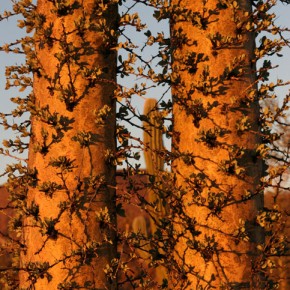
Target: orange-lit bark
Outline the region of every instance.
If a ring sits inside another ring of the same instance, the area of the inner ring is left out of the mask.
[[[114,274],[106,276],[105,270],[116,256],[115,221],[115,166],[108,161],[107,152],[115,152],[115,105],[114,96],[116,65],[116,53],[106,46],[104,33],[99,25],[102,20],[106,28],[113,30],[117,17],[117,8],[115,4],[110,6],[104,14],[97,13],[101,10],[99,1],[90,0],[80,1],[66,1],[73,4],[52,4],[52,1],[38,0],[37,6],[38,20],[43,22],[37,29],[35,35],[35,57],[29,60],[35,72],[33,90],[35,97],[31,127],[32,133],[29,148],[29,170],[37,170],[37,182],[29,185],[26,209],[38,207],[39,214],[26,213],[24,221],[23,242],[26,246],[21,254],[20,289],[69,289],[81,287],[83,289],[116,289]],[[110,110],[102,124],[97,120],[99,111],[105,107]],[[63,169],[56,161],[62,162],[60,158],[72,161],[70,168]],[[49,193],[44,189],[53,182],[57,185],[57,189]],[[106,70],[99,74],[95,73],[98,67]],[[58,117],[57,121],[53,122],[53,113]]]
[[[252,270],[255,260],[255,243],[262,240],[261,230],[255,225],[255,215],[262,206],[262,197],[256,190],[261,176],[262,164],[255,157],[255,149],[259,141],[258,127],[259,111],[258,101],[253,101],[248,105],[247,93],[256,87],[254,55],[255,43],[254,34],[246,32],[245,24],[251,12],[251,1],[225,1],[222,8],[221,1],[213,0],[206,1],[172,0],[172,8],[188,9],[188,17],[176,17],[173,12],[172,21],[173,70],[176,78],[180,78],[173,87],[174,109],[173,149],[179,157],[173,164],[173,170],[177,178],[177,186],[180,186],[183,192],[182,204],[184,213],[179,212],[176,220],[181,226],[176,226],[177,234],[184,232],[178,240],[176,248],[176,256],[180,267],[186,274],[191,284],[187,289],[233,289],[247,289],[253,286],[253,279],[261,279]],[[237,231],[245,221],[245,231],[250,241],[241,240],[242,233]],[[228,37],[228,43],[223,39],[216,43],[210,37],[218,35]],[[225,75],[226,67],[230,70],[242,59],[241,63],[231,75]],[[188,39],[181,44],[176,36],[178,31]],[[252,195],[251,200],[241,202],[248,192]],[[210,11],[218,12],[210,15]],[[188,159],[190,154],[193,162]],[[244,124],[243,130],[240,124]]]

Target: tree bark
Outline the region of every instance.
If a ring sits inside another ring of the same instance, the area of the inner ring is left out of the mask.
[[[180,269],[188,279],[190,285],[183,280],[175,277],[175,282],[184,288],[193,289],[248,289],[260,282],[260,275],[254,271],[255,265],[255,244],[263,240],[262,232],[255,222],[257,211],[263,207],[263,199],[257,187],[262,173],[262,162],[257,159],[255,150],[260,141],[259,134],[259,106],[255,95],[251,100],[248,95],[256,88],[255,65],[255,42],[254,33],[247,31],[247,23],[250,23],[251,7],[250,1],[210,1],[172,0],[171,6],[173,10],[171,22],[173,57],[173,98],[174,102],[173,149],[176,159],[173,163],[172,169],[176,176],[176,183],[180,196],[180,205],[175,207],[173,213],[176,217],[176,258]]]
[[[116,253],[115,179],[115,165],[113,158],[115,151],[115,104],[114,95],[116,72],[116,53],[108,44],[108,36],[112,45],[117,41],[114,32],[117,19],[117,5],[104,0],[103,6],[95,0],[75,1],[58,1],[38,0],[37,7],[35,42],[35,53],[31,52],[28,62],[34,72],[34,83],[33,88],[34,102],[31,106],[31,134],[28,167],[30,171],[31,181],[27,193],[22,241],[25,247],[21,253],[20,289],[75,289],[79,287],[86,289],[116,289],[114,261]]]

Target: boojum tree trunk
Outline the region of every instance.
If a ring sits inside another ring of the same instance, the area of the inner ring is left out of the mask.
[[[177,198],[180,202],[179,206],[171,207],[176,217],[175,247],[177,263],[180,270],[187,279],[176,281],[179,286],[182,282],[184,289],[248,289],[261,282],[261,276],[253,270],[255,266],[256,243],[263,240],[262,231],[256,226],[255,217],[258,211],[263,205],[263,199],[258,189],[258,185],[262,170],[262,162],[256,158],[256,149],[259,142],[259,107],[254,93],[256,88],[255,67],[255,42],[254,35],[251,31],[251,1],[211,1],[172,0],[171,5],[172,12],[171,27],[171,40],[173,51],[173,97],[174,103],[173,150],[176,157],[172,169],[176,177]]]
[[[20,255],[20,289],[116,289],[115,273],[116,243],[115,232],[116,228],[115,205],[115,166],[114,162],[115,142],[115,104],[114,97],[116,66],[116,53],[111,47],[116,43],[115,30],[117,18],[117,10],[116,1],[56,1],[38,0],[35,20],[35,52],[28,53],[28,62],[34,72],[34,82],[33,86],[34,102],[31,106],[31,134],[28,165],[32,182],[29,184],[25,210],[22,242],[25,246]]]

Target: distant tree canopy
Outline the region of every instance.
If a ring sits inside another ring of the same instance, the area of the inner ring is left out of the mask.
[[[0,15],[0,22],[19,16],[18,27],[27,31],[27,36],[1,46],[2,53],[25,54],[25,63],[6,68],[6,89],[18,87],[21,95],[10,98],[16,108],[0,115],[3,128],[14,132],[13,138],[4,141],[0,154],[15,159],[15,163],[8,165],[3,173],[7,178],[1,208],[0,223],[9,223],[9,228],[0,224],[1,252],[6,262],[0,265],[2,289],[260,289],[289,289],[289,213],[286,205],[289,201],[289,149],[288,134],[289,94],[282,96],[278,89],[290,85],[288,80],[270,78],[276,68],[275,57],[282,57],[283,49],[289,46],[289,29],[276,24],[277,15],[272,12],[277,2],[272,0],[81,0],[37,0],[13,0],[11,10]],[[161,29],[166,25],[170,27],[170,35]],[[28,158],[21,158],[27,150]],[[8,190],[9,198],[4,195]]]

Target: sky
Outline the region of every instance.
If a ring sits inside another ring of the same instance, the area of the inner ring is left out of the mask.
[[[19,64],[25,60],[17,55],[0,52],[0,112],[7,113],[14,107],[9,100],[13,96],[20,96],[20,93],[16,89],[5,90],[5,67],[11,65]],[[0,23],[0,46],[23,36],[25,32],[17,27],[17,18],[7,21],[5,20]],[[283,50],[284,57],[273,59],[273,63],[278,64],[279,68],[272,72],[272,80],[281,79],[290,80],[290,48]],[[157,24],[151,17],[151,12],[143,6],[137,5],[134,11],[138,12],[143,22],[147,24],[148,28],[156,32],[156,28],[163,30],[168,36],[169,32],[169,28],[167,23],[165,22]],[[290,5],[279,4],[274,11],[276,15],[278,24],[283,27],[290,26]],[[0,155],[0,176],[5,168],[7,163],[16,162],[15,160]],[[14,133],[9,131],[5,131],[0,127],[0,146],[4,139],[14,138]],[[141,47],[145,39],[142,35],[144,32],[137,34],[132,30],[129,33],[135,41],[140,42]],[[0,13],[10,8],[11,4],[11,0],[0,0]],[[163,93],[164,89],[155,88],[150,91],[147,97],[152,97],[159,96]],[[144,101],[141,97],[132,100],[137,109],[141,112]],[[121,84],[126,84],[126,86],[133,85],[136,80],[131,78],[127,79],[119,79]],[[149,57],[155,53],[154,50],[148,50],[143,52],[144,56]],[[289,88],[282,88],[278,91],[281,97],[287,93]],[[5,182],[5,177],[0,177],[0,183]],[[135,132],[136,134],[141,136],[141,132]],[[144,163],[143,158],[140,163]],[[130,0],[128,0],[127,5],[129,4]],[[124,6],[122,9],[126,9]]]

